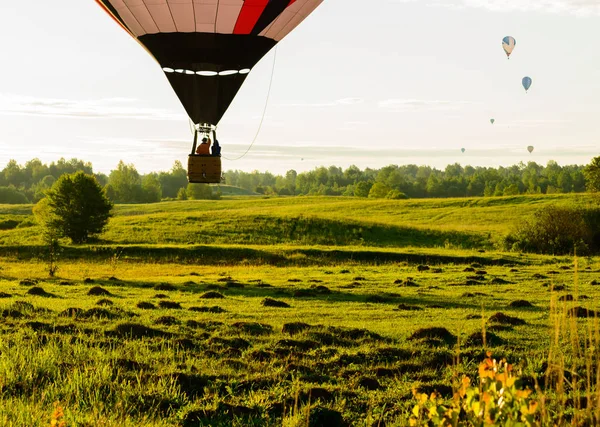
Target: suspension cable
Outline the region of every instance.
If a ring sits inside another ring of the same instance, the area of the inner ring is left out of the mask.
[[[266,99],[260,122],[256,133],[252,142],[245,152],[241,156],[234,158],[229,158],[222,156],[225,159],[229,161],[236,161],[241,159],[245,157],[253,147],[257,140],[261,131],[266,115],[269,103],[272,87],[274,76],[276,62],[277,56],[277,46],[275,46],[274,53],[273,62],[270,80]]]

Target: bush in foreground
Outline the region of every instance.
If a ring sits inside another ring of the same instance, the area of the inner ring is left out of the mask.
[[[45,198],[40,201],[34,208],[34,213],[40,223],[48,233],[70,238],[73,243],[82,243],[88,240],[90,236],[101,233],[111,215],[112,203],[108,200],[101,187],[93,176],[80,172],[70,175],[63,175],[46,194]]]
[[[531,217],[520,222],[512,232],[503,239],[504,249],[555,255],[571,254],[575,251],[579,254],[600,252],[600,208],[587,208],[572,206],[567,207],[557,206],[548,206],[539,210]]]

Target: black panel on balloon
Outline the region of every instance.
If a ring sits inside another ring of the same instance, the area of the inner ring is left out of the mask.
[[[195,71],[211,71],[237,70],[254,67],[259,60],[278,43],[274,40],[259,36],[228,34],[200,33],[159,33],[157,34],[149,34],[139,37],[140,41],[159,62],[164,67],[189,69]]]
[[[226,76],[207,76],[191,75],[176,73],[166,73],[167,76],[174,90],[192,121],[197,124],[201,123],[216,125],[224,115],[244,81],[247,75],[238,74]]]

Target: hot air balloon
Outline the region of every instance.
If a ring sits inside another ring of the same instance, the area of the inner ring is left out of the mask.
[[[493,125],[495,123],[495,119],[491,118],[493,119],[490,119],[490,123]]]
[[[532,84],[532,79],[529,77],[524,77],[522,80],[522,84],[526,91],[527,92],[531,86]]]
[[[194,125],[194,142],[188,165],[188,178],[190,182],[217,183],[221,180],[221,156],[199,156],[195,154],[198,134],[212,135],[216,142],[216,127],[232,102],[249,73],[259,60],[319,6],[324,0],[229,0],[223,1],[189,0],[95,0],[99,5],[122,27],[144,47],[158,62]]]
[[[532,153],[534,151],[534,147],[532,146],[528,146],[527,149],[529,153]]]
[[[461,151],[463,153],[465,153],[466,149],[464,148],[462,148]]]
[[[502,42],[502,46],[508,58],[510,60],[510,56],[514,49],[516,45],[516,41],[513,37],[509,36],[503,38]]]

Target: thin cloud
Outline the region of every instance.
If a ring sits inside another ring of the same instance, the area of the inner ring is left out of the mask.
[[[336,100],[331,102],[319,103],[287,103],[278,105],[281,107],[290,107],[313,108],[324,108],[340,106],[351,106],[360,104],[364,103],[364,99],[360,98],[353,98],[349,97]]]
[[[466,7],[477,8],[481,8],[501,12],[519,11],[532,12],[567,13],[579,15],[596,15],[600,14],[600,5],[598,0],[391,0],[397,3],[406,3],[418,1],[428,5],[456,8],[462,8]]]
[[[391,112],[412,112],[447,111],[456,110],[466,105],[472,104],[471,102],[463,101],[428,100],[406,99],[389,99],[379,102],[378,106],[380,109]]]
[[[185,116],[182,114],[162,109],[150,108],[139,106],[137,100],[128,98],[110,98],[91,100],[77,100],[46,98],[38,98],[25,96],[0,94],[0,115],[40,116],[77,119],[122,119],[179,121]]]

